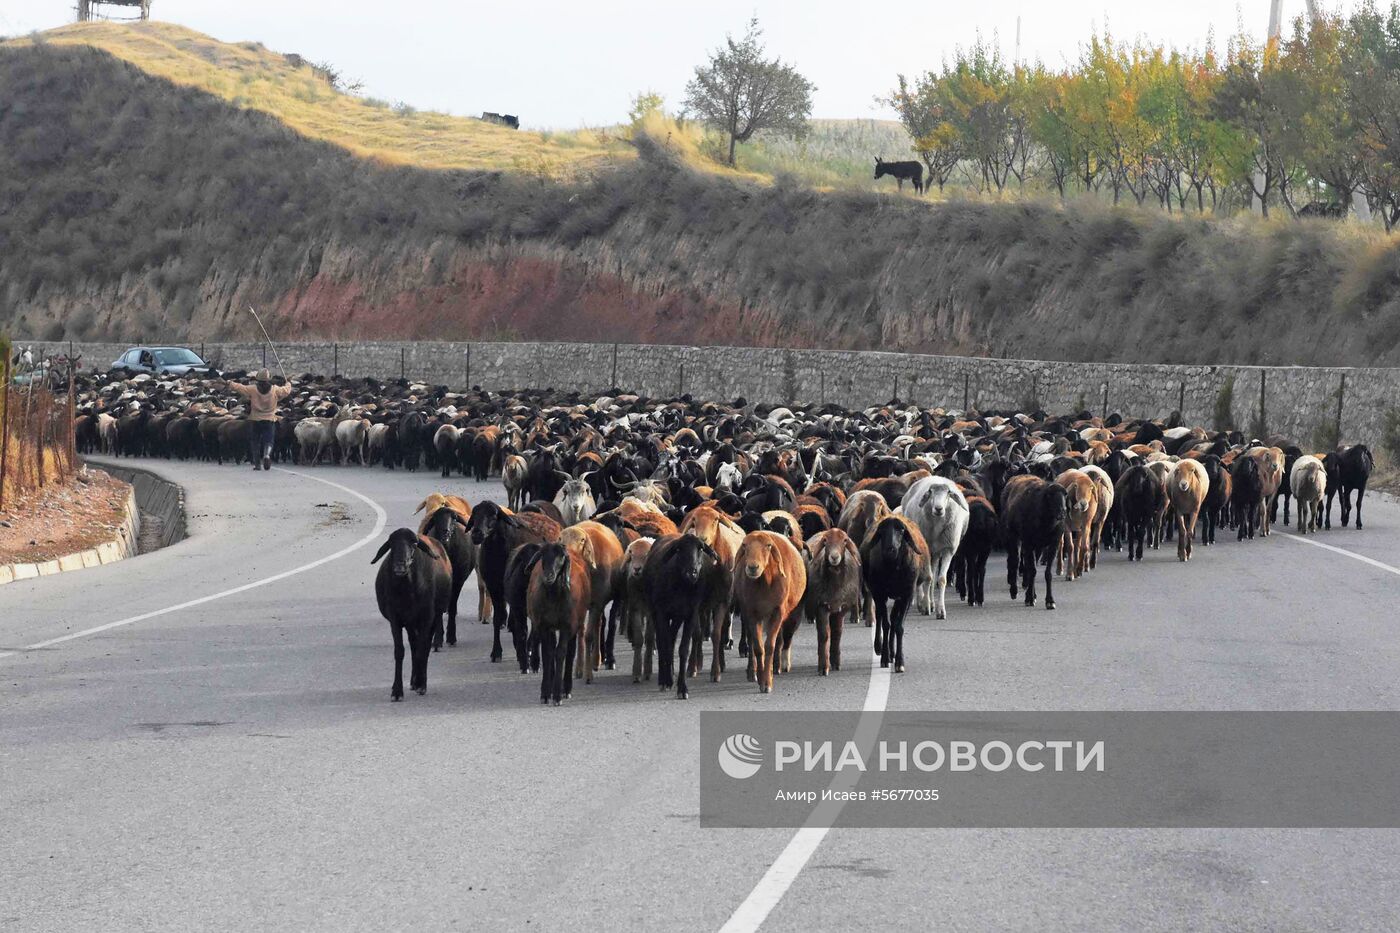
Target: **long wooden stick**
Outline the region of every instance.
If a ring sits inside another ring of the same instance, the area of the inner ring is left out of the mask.
[[[250,305],[248,309],[253,315],[264,335],[265,340],[268,346],[273,350],[274,356],[285,380],[290,381],[276,348],[255,309]]]

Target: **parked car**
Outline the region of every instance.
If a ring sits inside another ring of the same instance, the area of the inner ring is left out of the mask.
[[[128,350],[112,364],[111,370],[116,373],[132,375],[140,373],[173,375],[200,374],[217,375],[217,371],[196,353],[188,348],[176,347],[136,347]]]

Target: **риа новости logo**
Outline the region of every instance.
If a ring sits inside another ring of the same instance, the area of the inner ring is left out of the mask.
[[[734,779],[746,779],[752,777],[760,769],[763,757],[760,743],[752,736],[741,732],[731,736],[723,742],[718,751],[718,761],[725,774]]]

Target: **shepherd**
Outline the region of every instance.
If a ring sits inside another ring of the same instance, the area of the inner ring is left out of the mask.
[[[227,383],[228,388],[248,400],[250,430],[249,434],[250,456],[254,470],[271,471],[271,455],[275,439],[276,424],[278,420],[277,410],[279,402],[287,397],[292,391],[290,384],[274,385],[269,370],[263,369],[254,374],[254,384]]]
[[[912,181],[916,192],[922,194],[924,190],[923,175],[923,165],[917,161],[902,161],[886,162],[880,157],[876,157],[874,178],[878,180],[886,174],[896,178],[900,192],[906,179]]]

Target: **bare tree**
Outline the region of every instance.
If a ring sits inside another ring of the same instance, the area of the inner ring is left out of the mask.
[[[697,115],[707,124],[726,133],[729,139],[727,164],[734,166],[736,145],[748,141],[759,130],[772,130],[800,138],[806,135],[811,108],[811,96],[816,87],[793,68],[778,59],[766,60],[758,20],[752,19],[742,40],[727,35],[725,45],[713,53],[708,63],[697,67],[694,78],[687,84],[686,110]]]

